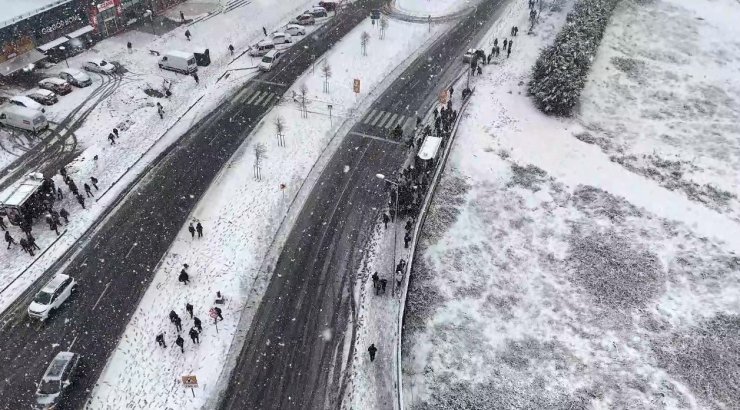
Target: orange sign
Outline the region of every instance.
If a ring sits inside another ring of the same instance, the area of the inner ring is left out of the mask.
[[[353,84],[353,89],[354,93],[360,93],[360,84],[361,84],[359,79],[354,79]]]

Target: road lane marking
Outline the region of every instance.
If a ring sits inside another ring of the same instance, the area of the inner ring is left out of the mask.
[[[254,105],[260,105],[260,102],[269,94],[268,92],[264,92],[258,99],[254,101]]]
[[[263,92],[261,91],[256,91],[252,96],[246,103],[251,105],[255,98],[261,94]]]
[[[374,120],[370,125],[374,127],[379,119],[383,116],[385,112],[384,111],[380,111],[378,115],[376,116]]]
[[[390,129],[394,123],[398,115],[399,114],[393,114],[393,115],[386,125],[386,127],[384,128]]]
[[[361,133],[352,131],[352,132],[348,133],[351,134],[375,140],[389,143],[397,145],[401,145],[401,143],[396,141],[391,140],[377,136]]]
[[[397,123],[395,124],[397,125],[401,125],[404,120],[406,117],[403,115],[402,114],[399,118]]]
[[[257,82],[267,84],[284,87],[288,86],[286,85],[288,84],[273,82],[265,80],[255,79],[248,80],[252,82]]]
[[[68,346],[67,350],[70,351],[71,351],[71,350],[75,343],[78,337],[79,336],[75,336],[73,340],[69,346]]]
[[[134,243],[131,247],[127,253],[125,257],[126,260],[128,257],[136,246],[137,246],[137,243]]]
[[[275,95],[276,94],[271,93],[267,96],[269,97],[263,101],[262,106],[267,106],[269,102]]]
[[[377,125],[378,127],[383,128],[385,122],[391,117],[391,113],[389,111]]]
[[[376,114],[377,110],[378,109],[375,109],[364,118],[363,123],[368,124],[371,118]]]
[[[105,287],[103,291],[100,295],[96,302],[92,308],[91,310],[95,310],[99,303],[102,299],[104,295],[108,289],[111,283],[112,282],[108,282]]]

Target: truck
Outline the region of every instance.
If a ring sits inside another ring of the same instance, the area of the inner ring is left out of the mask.
[[[197,66],[195,56],[193,53],[178,51],[168,51],[160,59],[158,64],[160,69],[163,69],[177,72],[185,74],[191,74],[197,72]]]
[[[0,194],[0,215],[7,216],[10,223],[14,225],[21,226],[31,223],[33,219],[46,214],[52,207],[56,198],[55,191],[55,187],[53,181],[44,177],[41,173],[31,173],[25,178],[8,188]]]

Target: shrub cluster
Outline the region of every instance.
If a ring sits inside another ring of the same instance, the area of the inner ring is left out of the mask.
[[[554,44],[544,49],[534,65],[532,77],[528,86],[528,91],[533,97],[538,108],[545,113],[566,116],[570,115],[579,98],[609,19],[619,0],[578,0],[573,9],[568,15],[564,26],[555,39]]]

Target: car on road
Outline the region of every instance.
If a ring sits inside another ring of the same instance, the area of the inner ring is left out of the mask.
[[[264,40],[250,47],[248,54],[253,57],[261,57],[263,56],[276,47],[270,40]]]
[[[43,112],[45,111],[41,104],[26,96],[19,95],[12,97],[8,100],[9,104],[27,108]]]
[[[284,31],[292,36],[305,35],[306,31],[305,27],[302,26],[297,24],[288,24],[285,29]]]
[[[38,103],[45,105],[52,105],[58,102],[58,98],[56,94],[52,91],[45,89],[40,88],[32,90],[25,95]]]
[[[49,365],[37,387],[35,394],[37,404],[43,409],[54,409],[64,398],[66,391],[73,383],[80,357],[77,353],[64,351],[56,354]]]
[[[65,274],[57,273],[35,296],[28,308],[28,315],[33,318],[42,320],[46,320],[54,309],[58,309],[71,295],[77,285],[76,281],[71,277]]]
[[[336,10],[338,6],[336,1],[319,1],[319,6],[323,7],[325,10],[330,11],[334,11]]]
[[[301,25],[313,25],[317,22],[315,22],[315,18],[310,14],[302,14],[295,18],[291,23]]]
[[[291,35],[284,32],[278,32],[273,32],[270,37],[271,42],[276,45],[289,43],[293,42],[292,41]]]
[[[272,50],[265,55],[262,59],[258,66],[260,71],[270,71],[280,60],[283,54],[282,50]]]
[[[38,86],[43,89],[49,90],[54,92],[59,95],[65,95],[71,92],[72,89],[69,83],[62,79],[57,77],[50,77],[41,80],[38,82]]]
[[[60,71],[58,77],[77,87],[81,88],[89,86],[92,84],[91,78],[85,73],[77,69],[72,68],[68,68]]]
[[[104,74],[113,74],[116,69],[114,65],[104,60],[91,60],[83,63],[83,69],[87,71],[99,73]]]
[[[328,15],[327,11],[325,8],[318,6],[314,6],[308,11],[304,11],[304,14],[310,14],[316,18],[327,17]]]

